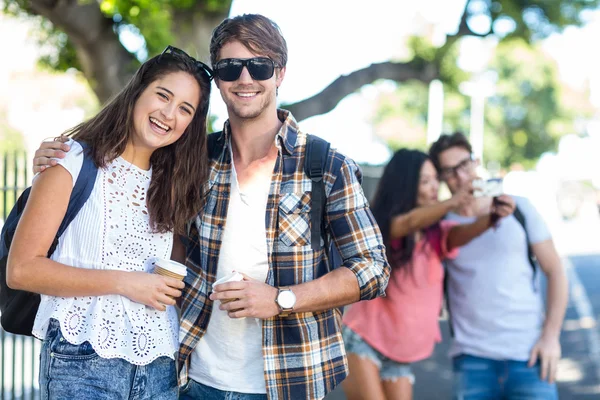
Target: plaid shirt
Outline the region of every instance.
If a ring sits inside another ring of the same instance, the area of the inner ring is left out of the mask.
[[[296,122],[288,111],[278,110],[278,117],[284,123],[276,137],[278,155],[270,188],[265,217],[269,268],[266,283],[275,287],[291,286],[319,278],[331,270],[324,249],[314,252],[310,245],[310,204],[311,181],[305,174],[303,169],[306,134],[300,132]],[[347,362],[341,334],[341,314],[338,308],[320,312],[293,313],[286,317],[274,317],[262,321],[264,373],[268,399],[321,399],[347,376]],[[223,229],[227,216],[231,180],[230,129],[227,121],[218,139],[210,163],[210,174],[206,189],[206,206],[192,223],[187,240],[187,258],[188,274],[185,281],[186,285],[181,301],[181,315],[179,363],[181,384],[187,383],[190,355],[207,328],[213,305],[208,296],[216,276]],[[349,268],[356,276],[360,289],[360,299],[365,300],[384,295],[390,273],[380,232],[361,188],[361,173],[356,163],[331,149],[325,175],[327,200],[325,212],[328,233],[337,246],[344,261],[343,266]]]

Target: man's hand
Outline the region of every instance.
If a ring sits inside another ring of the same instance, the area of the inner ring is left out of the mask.
[[[227,311],[230,318],[239,318],[250,317],[263,319],[267,319],[277,315],[281,312],[275,300],[278,294],[278,289],[263,282],[252,279],[244,274],[244,280],[237,282],[229,282],[214,286],[210,299],[214,301],[221,300],[220,309]],[[223,303],[224,300],[233,300],[226,303]]]
[[[33,161],[33,173],[43,172],[44,170],[57,164],[56,160],[51,159],[54,158],[64,158],[71,147],[64,143],[70,139],[62,134],[60,137],[55,139],[54,141],[42,142],[40,148],[35,153]]]
[[[558,364],[558,362],[561,357],[561,347],[558,336],[542,335],[541,337],[532,349],[528,365],[529,367],[533,367],[539,359],[541,367],[541,374],[540,378],[543,380],[548,380],[549,384],[555,381]]]
[[[499,218],[503,218],[509,216],[515,211],[516,205],[515,201],[512,196],[504,194],[494,198],[492,206],[492,213],[496,214]]]

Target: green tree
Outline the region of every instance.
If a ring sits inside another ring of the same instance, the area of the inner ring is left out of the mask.
[[[487,134],[495,139],[484,149],[489,156],[505,165],[520,163],[528,166],[544,152],[555,148],[560,137],[565,134],[574,132],[574,121],[582,110],[570,110],[561,101],[561,93],[565,85],[559,81],[556,62],[538,48],[529,46],[522,40],[516,39],[499,45],[491,67],[498,77],[495,95],[488,99],[486,117]]]
[[[4,0],[4,10],[16,15],[39,18],[40,37],[46,45],[55,50],[44,58],[44,62],[56,68],[74,67],[81,70],[102,102],[121,89],[145,53],[155,54],[168,43],[173,43],[206,61],[210,34],[214,26],[229,14],[232,0]],[[496,37],[505,40],[517,37],[531,43],[571,25],[582,25],[583,11],[596,9],[600,0],[467,0],[457,31],[449,36],[442,47],[434,47],[421,40],[415,40],[412,59],[395,62],[391,61],[375,64],[338,78],[321,92],[307,99],[286,106],[299,120],[331,111],[343,98],[364,86],[380,79],[388,79],[403,83],[414,80],[426,83],[438,78],[449,84],[456,84],[460,76],[455,74],[454,56],[457,42],[465,36]],[[144,42],[140,49],[126,49],[118,38],[129,30],[143,35]],[[473,19],[484,16],[490,21],[487,31],[474,31],[471,26]],[[508,31],[502,27],[511,26]]]
[[[202,60],[208,61],[208,45],[212,29],[229,14],[232,0],[70,0],[66,1],[46,0],[4,0],[4,12],[25,18],[35,18],[38,22],[37,39],[48,52],[39,60],[46,66],[60,70],[75,68],[83,73],[102,103],[118,92],[127,82],[147,54],[156,54],[169,44],[173,44]],[[126,49],[119,37],[132,33],[144,39],[138,48]]]
[[[307,99],[286,106],[296,118],[301,119],[331,111],[343,98],[359,89],[364,85],[383,79],[395,81],[403,85],[411,81],[415,81],[427,84],[437,78],[450,87],[456,87],[469,76],[456,67],[457,45],[463,37],[497,38],[501,42],[519,38],[532,45],[554,33],[561,32],[566,26],[580,26],[585,23],[586,11],[597,10],[600,0],[467,0],[456,32],[447,36],[444,45],[435,47],[422,38],[414,38],[410,45],[412,53],[409,59],[394,62],[390,61],[371,65],[365,68],[340,77],[319,93]],[[472,29],[473,21],[483,17],[488,19],[488,29],[481,31]]]
[[[542,153],[555,148],[561,136],[576,132],[576,121],[591,116],[593,112],[587,92],[578,92],[565,85],[558,77],[556,61],[543,51],[539,45],[529,45],[522,39],[517,37],[499,43],[487,71],[497,77],[495,93],[485,101],[484,159],[496,161],[505,166],[517,163],[530,167]],[[428,88],[418,81],[399,85],[393,93],[380,96],[373,121],[379,136],[387,139],[392,147],[414,147],[426,150],[425,138],[428,102]],[[460,130],[468,134],[470,126],[470,109],[469,98],[461,93],[456,86],[449,85],[445,88],[444,111],[444,132]],[[405,129],[410,124],[418,134]]]

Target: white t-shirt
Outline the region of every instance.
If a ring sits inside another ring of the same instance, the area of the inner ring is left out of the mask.
[[[152,271],[156,257],[169,259],[172,248],[173,233],[156,234],[150,230],[146,199],[152,172],[140,169],[120,157],[109,163],[106,169],[99,169],[94,186],[89,198],[61,237],[51,259],[64,264],[80,268],[129,271]],[[178,349],[178,317],[175,307],[167,307],[167,312],[161,312],[118,295],[67,297],[58,297],[41,295],[41,303],[33,326],[33,335],[44,340],[50,318],[60,321],[62,335],[73,345],[89,341],[96,352],[103,358],[121,358],[137,365],[147,365],[160,356],[167,356],[173,359]],[[72,176],[74,186],[83,163],[82,147],[76,142],[70,141],[71,149],[64,159],[57,160]]]
[[[215,301],[206,333],[200,340],[191,356],[189,377],[202,384],[221,390],[243,393],[266,393],[262,347],[262,322],[256,318],[233,319],[228,316],[226,311],[219,310],[220,302]],[[223,231],[216,280],[228,275],[234,270],[245,274],[256,280],[265,282],[269,270],[265,222],[266,208],[271,178],[255,182],[241,193],[235,171],[235,167],[232,162],[231,190],[226,223]]]
[[[534,290],[533,271],[527,257],[526,233],[513,215],[501,220],[497,229],[490,229],[461,248],[458,256],[452,260],[446,260],[448,279],[449,302],[454,336],[450,351],[451,356],[463,354],[493,359],[524,361],[529,359],[530,351],[540,336],[543,319],[543,304],[538,278],[535,283],[538,291]],[[515,197],[516,204],[525,217],[527,230],[531,245],[548,240],[551,236],[542,218],[530,202],[526,198]],[[463,224],[473,222],[476,217],[465,217],[450,212],[446,219]],[[542,272],[538,267],[538,277]]]

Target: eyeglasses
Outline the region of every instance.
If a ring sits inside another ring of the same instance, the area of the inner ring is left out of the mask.
[[[213,72],[210,67],[204,63],[194,58],[189,55],[184,51],[180,49],[170,45],[168,45],[159,56],[159,61],[165,54],[170,55],[177,55],[186,57],[194,61],[198,71],[203,74],[207,77],[209,81],[213,79]]]
[[[247,67],[250,76],[255,80],[263,81],[269,79],[273,76],[276,65],[274,61],[265,57],[254,57],[256,58],[242,59],[235,58],[223,59],[217,62],[215,66],[215,77],[223,81],[232,82],[237,80],[240,76],[244,67]]]
[[[451,167],[442,168],[440,172],[440,176],[442,180],[447,180],[456,176],[460,173],[465,173],[469,172],[470,168],[472,167],[473,161],[472,155],[462,161],[455,166]]]

